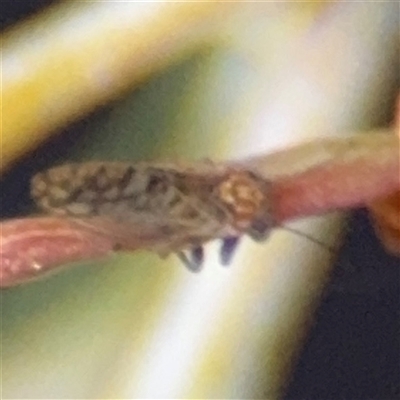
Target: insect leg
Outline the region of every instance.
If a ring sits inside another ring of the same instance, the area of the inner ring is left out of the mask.
[[[220,261],[223,266],[228,266],[231,262],[236,249],[239,243],[239,237],[238,237],[230,236],[232,237],[227,237],[223,239],[220,251]]]
[[[186,255],[184,251],[179,251],[176,253],[179,258],[184,265],[192,272],[199,272],[201,269],[204,263],[204,250],[202,246],[198,246],[193,248],[190,250],[190,258]]]

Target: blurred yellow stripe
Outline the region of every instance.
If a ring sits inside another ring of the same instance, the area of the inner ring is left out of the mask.
[[[16,158],[38,144],[54,130],[83,115],[99,105],[116,97],[132,85],[146,78],[152,73],[184,55],[193,45],[206,37],[213,25],[210,19],[225,11],[233,9],[211,1],[198,3],[175,3],[157,2],[153,3],[117,2],[64,3],[13,29],[3,36],[2,77],[2,172]]]

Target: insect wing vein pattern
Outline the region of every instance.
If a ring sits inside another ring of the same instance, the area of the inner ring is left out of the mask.
[[[161,245],[155,250],[160,254],[166,255],[171,252],[179,252],[184,249],[192,252],[193,258],[200,265],[203,261],[201,245],[210,240],[237,237],[245,233],[257,241],[265,239],[273,225],[269,192],[270,188],[269,182],[250,171],[232,167],[202,163],[185,166],[169,164],[113,162],[87,162],[67,164],[49,169],[34,176],[31,183],[31,194],[38,207],[44,212],[61,216],[82,217],[108,217],[121,224],[131,224],[157,231],[161,238]],[[230,258],[226,247],[222,246],[225,262]]]

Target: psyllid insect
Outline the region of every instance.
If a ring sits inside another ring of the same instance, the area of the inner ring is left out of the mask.
[[[160,256],[165,256],[172,252],[176,253],[186,266],[193,271],[201,270],[204,260],[203,244],[214,239],[222,239],[220,256],[222,265],[229,265],[240,236],[246,234],[256,241],[262,241],[266,239],[274,225],[269,182],[252,171],[237,167],[205,163],[182,165],[154,163],[102,162],[87,162],[69,164],[52,168],[34,176],[31,182],[31,194],[38,207],[44,212],[57,215],[85,218],[94,216],[110,218],[121,224],[150,228],[162,238],[158,247],[154,249]],[[184,253],[189,250],[189,257]]]

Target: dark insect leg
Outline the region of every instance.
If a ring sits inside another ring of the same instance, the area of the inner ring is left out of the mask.
[[[178,257],[185,266],[187,268],[192,272],[199,272],[201,269],[204,263],[204,250],[202,246],[198,246],[190,250],[190,258],[182,251],[177,252]]]
[[[231,262],[236,249],[239,243],[239,237],[227,237],[223,239],[220,251],[220,261],[223,266],[228,266]]]

